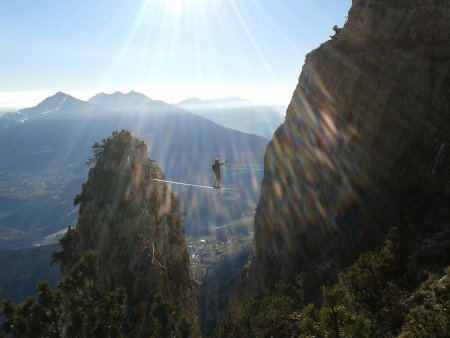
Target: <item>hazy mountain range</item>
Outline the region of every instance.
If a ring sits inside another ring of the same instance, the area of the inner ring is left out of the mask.
[[[90,156],[92,144],[111,135],[112,130],[130,129],[148,145],[149,155],[163,170],[168,180],[211,186],[213,182],[212,163],[217,156],[230,163],[223,170],[223,185],[241,188],[233,191],[219,191],[182,186],[170,185],[170,189],[177,193],[182,209],[186,214],[184,218],[186,233],[194,237],[209,233],[210,229],[245,219],[254,214],[262,173],[263,157],[267,139],[227,128],[179,107],[155,100],[136,92],[107,94],[103,93],[96,95],[86,102],[61,92],[59,92],[35,106],[0,116],[0,223],[0,259],[3,263],[2,271],[9,271],[0,276],[0,298],[12,297],[16,302],[33,293],[35,286],[40,279],[50,279],[53,285],[59,275],[58,266],[49,266],[51,252],[57,251],[57,246],[47,246],[57,242],[69,224],[75,224],[78,217],[78,208],[73,207],[73,197],[81,191],[81,185],[85,182],[89,168],[85,163]],[[11,286],[20,279],[19,287],[11,293]],[[41,248],[28,249],[32,244],[46,246]],[[242,222],[244,227],[253,227],[247,222]],[[24,275],[23,271],[29,269],[29,273]]]
[[[270,139],[276,129],[284,120],[284,116],[271,106],[255,105],[250,102],[237,97],[228,97],[209,100],[204,100],[193,98],[181,101],[176,105],[224,126],[245,132],[262,136]]]
[[[241,189],[231,192],[220,192],[220,196],[210,196],[214,191],[176,186],[170,187],[179,193],[182,204],[187,208],[186,227],[189,234],[193,228],[205,232],[208,227],[221,225],[253,212],[259,192],[259,185],[262,175],[263,154],[268,140],[260,136],[251,135],[224,127],[209,120],[179,107],[157,100],[153,100],[142,94],[134,92],[127,93],[99,94],[84,102],[62,92],[58,92],[35,106],[6,114],[0,118],[0,144],[5,145],[0,150],[0,247],[17,247],[35,243],[75,222],[78,212],[72,205],[72,198],[79,192],[89,169],[85,164],[90,155],[92,144],[110,135],[113,130],[129,129],[148,144],[150,158],[156,161],[163,170],[168,180],[211,186],[213,182],[211,165],[216,157],[228,160],[228,166],[224,168],[223,185]],[[254,114],[254,105],[249,111]]]

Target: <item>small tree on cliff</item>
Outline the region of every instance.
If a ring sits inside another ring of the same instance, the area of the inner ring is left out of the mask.
[[[94,166],[101,160],[106,156],[116,158],[124,155],[129,148],[132,143],[135,139],[132,133],[128,130],[122,129],[120,132],[116,130],[112,132],[112,136],[106,139],[102,139],[100,143],[96,141],[92,146],[92,153],[91,157],[87,160],[86,164],[89,166]]]

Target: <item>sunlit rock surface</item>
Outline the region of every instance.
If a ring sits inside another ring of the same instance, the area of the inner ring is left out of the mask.
[[[132,337],[149,337],[155,329],[151,324],[151,307],[156,295],[160,294],[163,300],[175,309],[168,318],[175,326],[186,318],[192,326],[191,332],[194,336],[198,336],[197,306],[189,270],[189,255],[183,228],[182,217],[176,198],[163,183],[152,180],[164,178],[162,172],[148,157],[146,145],[128,132],[120,132],[107,141],[106,145],[97,158],[97,164],[90,170],[88,181],[84,184],[82,193],[75,198],[80,204],[79,218],[76,229],[69,231],[62,241],[63,251],[59,255],[64,274],[83,253],[89,250],[99,251],[100,269],[97,284],[98,292],[105,293],[119,287],[125,287],[127,292],[127,321],[125,327]]]
[[[359,253],[377,244],[387,231],[402,216],[403,208],[418,200],[434,203],[430,196],[444,195],[449,179],[448,174],[438,181],[422,174],[429,169],[443,144],[450,141],[450,7],[447,1],[409,1],[355,0],[339,37],[325,43],[308,55],[287,113],[286,121],[276,132],[267,148],[262,192],[255,218],[255,239],[256,255],[250,272],[261,284],[270,284],[279,279],[307,269],[317,271],[318,277],[351,263]]]

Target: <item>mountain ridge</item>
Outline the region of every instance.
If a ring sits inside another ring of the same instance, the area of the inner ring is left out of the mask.
[[[58,93],[25,111],[30,115],[15,114],[20,117],[13,120],[8,117],[0,118],[0,143],[10,145],[0,149],[0,207],[1,212],[0,226],[33,233],[38,243],[46,236],[66,228],[77,219],[70,202],[88,169],[83,164],[88,160],[90,146],[97,140],[107,136],[114,130],[127,128],[149,144],[149,151],[171,180],[209,186],[213,183],[211,164],[216,157],[227,158],[230,164],[237,163],[243,170],[223,169],[227,172],[223,179],[225,185],[245,187],[232,206],[248,205],[239,201],[249,199],[255,201],[260,188],[249,180],[259,181],[262,172],[252,170],[254,164],[262,165],[262,155],[267,142],[264,138],[229,129],[180,108],[155,100],[136,110],[125,111],[106,108],[90,102],[68,99],[66,94]],[[194,213],[187,217],[197,224],[187,224],[187,229],[199,229],[201,233],[207,232],[208,222],[199,222],[199,216]],[[196,194],[195,203],[211,204],[201,210],[205,212],[219,207],[220,203],[212,203],[207,196]],[[185,196],[193,196],[185,188],[177,191]],[[193,202],[181,197],[182,205],[190,206]],[[40,115],[49,109],[55,113]],[[66,102],[55,110],[66,96]],[[45,201],[51,202],[44,209]],[[28,211],[33,210],[33,219]]]
[[[95,95],[88,99],[87,102],[95,103],[97,105],[112,109],[139,109],[148,104],[150,104],[155,101],[143,94],[139,93],[135,91],[131,91],[128,93],[124,93],[117,91],[111,94],[107,94],[103,92]]]
[[[188,99],[177,103],[177,105],[198,115],[211,120],[223,126],[244,132],[257,135],[262,136],[268,139],[272,137],[274,130],[284,121],[284,116],[270,106],[254,104],[249,101],[236,97],[229,98],[220,98],[208,100],[192,99]]]

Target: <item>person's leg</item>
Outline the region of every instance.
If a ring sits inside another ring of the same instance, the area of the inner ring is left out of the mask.
[[[219,181],[218,176],[216,173],[215,175],[214,188],[217,188],[218,184]]]

